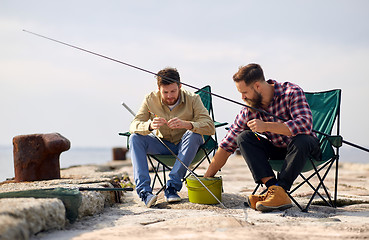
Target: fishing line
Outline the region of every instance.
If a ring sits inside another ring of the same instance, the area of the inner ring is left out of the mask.
[[[285,122],[287,120],[283,118],[270,113],[262,109],[256,108],[220,95],[215,93],[210,92],[199,88],[183,82],[180,82],[174,79],[164,76],[158,74],[140,67],[106,56],[86,49],[67,43],[36,33],[24,29],[21,31],[55,42],[76,49],[110,60],[127,66],[136,69],[171,81],[176,82],[188,87],[201,91],[227,101],[253,110],[275,118]],[[363,147],[353,143],[347,141],[342,138],[342,143],[344,143],[362,150],[368,152],[369,152],[369,149]],[[331,135],[313,129],[312,131],[327,137]]]
[[[164,76],[145,69],[113,58],[91,51],[71,44],[67,43],[51,38],[23,29],[23,31],[36,36],[52,41],[56,42],[69,47],[73,48],[104,58],[136,69],[153,75],[158,76],[167,80],[179,83],[183,85],[212,95],[227,101],[246,107],[256,111],[258,111],[271,116],[277,118],[284,121],[287,121],[282,118],[269,113],[261,109],[256,108],[225,97],[199,88],[183,82]]]

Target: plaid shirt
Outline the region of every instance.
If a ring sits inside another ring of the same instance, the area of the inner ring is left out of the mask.
[[[292,133],[292,136],[281,135],[268,132],[263,133],[276,147],[286,147],[291,140],[291,137],[300,134],[309,134],[315,136],[315,135],[312,131],[312,114],[302,89],[298,86],[289,82],[279,83],[274,80],[268,80],[268,84],[274,84],[274,96],[266,112],[273,114],[287,120],[284,122]],[[225,150],[232,153],[236,150],[237,146],[236,139],[239,134],[248,129],[247,122],[253,119],[259,119],[268,122],[283,122],[283,121],[263,113],[258,112],[252,113],[247,107],[243,107],[220,144],[220,147]]]

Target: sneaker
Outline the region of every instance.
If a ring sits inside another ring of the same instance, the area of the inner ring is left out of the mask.
[[[260,201],[264,201],[266,198],[267,194],[265,193],[266,194],[258,195],[250,195],[246,198],[246,202],[250,208],[251,208],[255,210],[256,210],[256,203]]]
[[[172,187],[167,187],[165,190],[165,197],[166,201],[170,203],[174,202],[178,202],[182,200],[181,199],[177,193],[177,191]]]
[[[275,185],[269,187],[264,201],[258,201],[256,204],[256,210],[258,210],[264,212],[269,212],[275,210],[284,210],[292,207],[292,204],[290,198],[282,187]]]
[[[145,203],[146,207],[150,208],[153,204],[154,205],[157,199],[157,195],[154,195],[150,192],[141,192],[140,195],[140,197],[144,203]]]

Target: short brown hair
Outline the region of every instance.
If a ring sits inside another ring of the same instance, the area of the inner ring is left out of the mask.
[[[265,81],[265,79],[263,71],[260,65],[253,63],[252,63],[245,66],[241,66],[238,71],[238,72],[234,74],[233,79],[236,82],[244,81],[246,84],[247,85],[257,81]]]
[[[177,85],[180,85],[180,77],[178,72],[176,68],[174,68],[168,67],[161,70],[157,73],[157,84],[159,88],[162,85],[169,85],[173,83],[177,83]]]

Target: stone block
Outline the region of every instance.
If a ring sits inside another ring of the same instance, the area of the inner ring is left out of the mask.
[[[0,239],[3,240],[15,240],[13,239],[22,240],[28,240],[31,234],[29,231],[28,226],[25,220],[20,218],[5,214],[6,215],[0,215]]]
[[[20,135],[13,138],[13,152],[14,156],[15,182],[60,179],[60,166],[59,159],[60,155],[63,151],[67,151],[70,147],[70,141],[58,133],[51,133],[47,134],[42,134]]]
[[[39,232],[54,229],[60,229],[64,228],[66,222],[65,215],[65,209],[61,200],[57,199],[45,199],[23,198],[11,199],[13,198],[8,198],[4,199],[0,199],[0,239],[29,239],[29,237]]]

